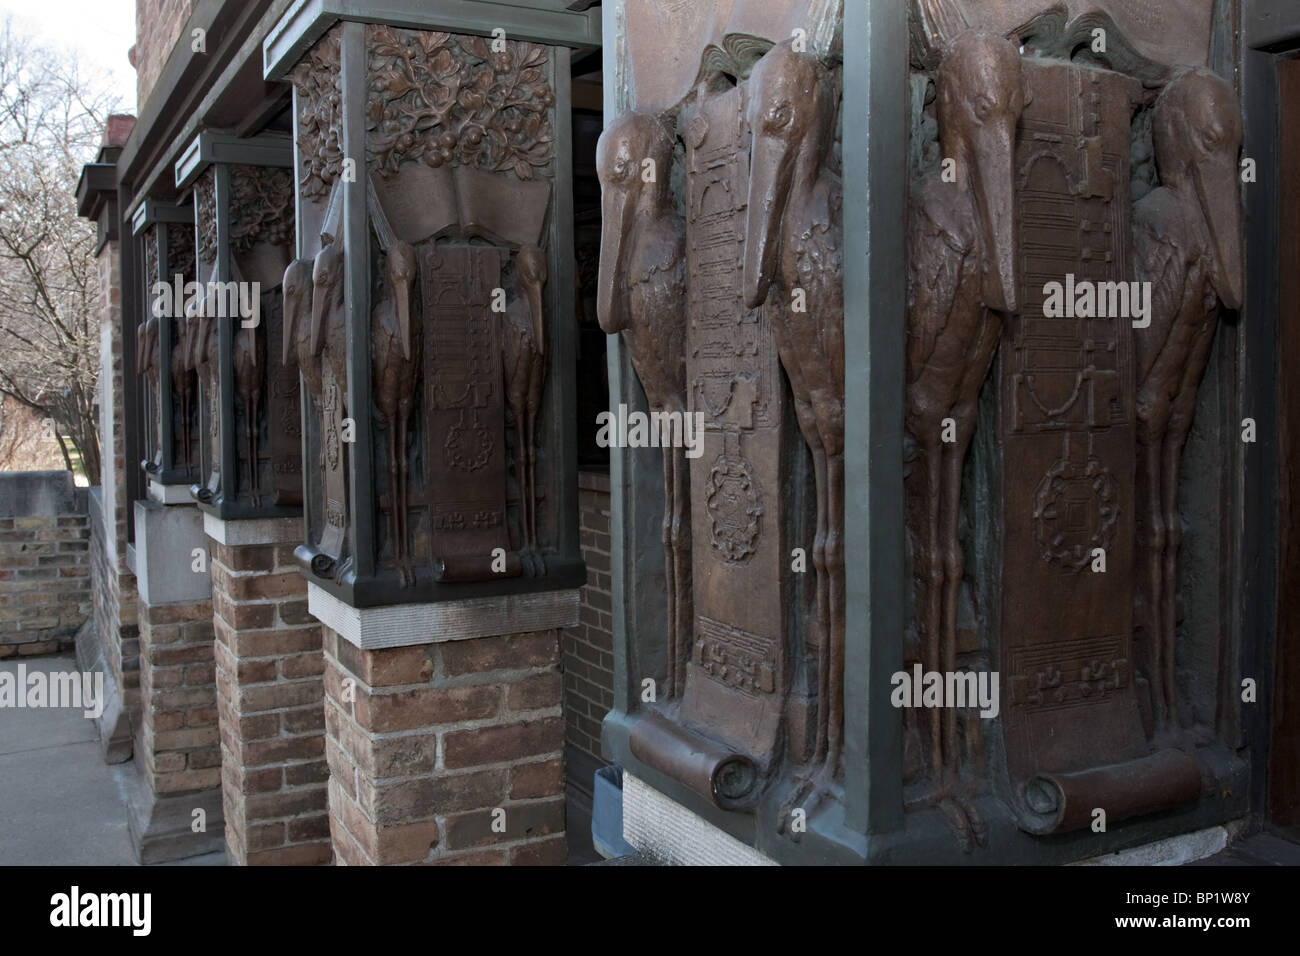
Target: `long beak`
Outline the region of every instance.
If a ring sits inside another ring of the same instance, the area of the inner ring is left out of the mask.
[[[409,280],[402,278],[394,281],[394,290],[396,297],[396,309],[399,334],[404,359],[411,360],[411,328],[410,309],[411,289]]]
[[[1013,168],[1015,127],[1009,123],[982,128],[975,136],[974,155],[981,158],[975,166],[974,186],[982,227],[985,253],[983,289],[986,307],[996,311],[1014,313],[1018,310],[1019,272],[1016,246],[1014,173]]]
[[[331,292],[325,285],[318,285],[313,288],[312,313],[310,331],[310,351],[313,356],[320,356],[324,342],[323,327],[327,300]]]
[[[285,292],[282,313],[283,317],[282,326],[282,366],[291,367],[295,329],[295,322],[300,304],[300,297],[296,294],[292,295]]]
[[[600,327],[608,334],[620,333],[626,326],[625,306],[620,295],[620,287],[625,279],[624,269],[628,234],[632,226],[632,215],[635,205],[626,188],[605,187],[602,198],[602,228],[597,299],[597,316]]]
[[[779,247],[779,232],[790,192],[789,183],[793,154],[783,142],[772,138],[756,136],[753,142],[747,212],[742,288],[746,308],[757,308],[766,300],[775,268]]]
[[[1214,286],[1225,307],[1233,311],[1241,309],[1244,298],[1244,268],[1241,233],[1243,221],[1235,157],[1216,156],[1196,166],[1192,172],[1198,197],[1211,237],[1214,255],[1212,275]]]

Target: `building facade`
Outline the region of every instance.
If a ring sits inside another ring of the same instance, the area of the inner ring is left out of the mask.
[[[1157,3],[924,0],[604,0],[184,3],[137,3],[138,116],[115,118],[78,191],[82,214],[100,223],[105,472],[88,508],[94,638],[81,653],[107,674],[117,702],[100,720],[106,759],[136,761],[130,832],[145,863],[221,849],[236,864],[557,864],[591,859],[588,816],[619,821],[598,842],[671,863],[1067,863],[1138,848],[1172,859],[1258,829],[1300,823],[1295,614],[1290,512],[1294,258],[1300,17],[1281,0],[1163,0]]]

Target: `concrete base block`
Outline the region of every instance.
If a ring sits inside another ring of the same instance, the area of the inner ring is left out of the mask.
[[[1221,826],[1217,826],[1160,840],[1122,851],[1088,859],[1073,865],[1086,866],[1179,866],[1209,857],[1221,851],[1245,828],[1246,820],[1240,820]]]
[[[136,501],[135,506],[135,570],[141,602],[153,605],[196,602],[209,599],[211,595],[210,575],[206,570],[199,572],[193,571],[194,549],[206,552],[207,544],[202,514],[196,506],[175,505],[166,506],[154,501]]]
[[[726,833],[626,771],[623,776],[623,838],[629,844],[658,862],[674,865],[697,866],[776,866],[774,861]]]
[[[179,504],[194,505],[194,500],[190,492],[190,484],[163,484],[154,479],[149,478],[147,494],[149,499],[163,505],[175,505]]]
[[[137,778],[137,785],[128,806],[128,827],[133,847],[140,864],[162,863],[222,851],[225,846],[223,806],[221,788],[176,795],[156,795],[142,779]],[[204,831],[194,832],[195,809],[204,810]]]
[[[128,715],[118,686],[111,671],[105,664],[99,639],[92,620],[87,621],[78,632],[75,640],[78,669],[83,672],[104,674],[104,706],[99,718],[94,718],[104,759],[109,765],[129,761],[133,754],[133,736]]]

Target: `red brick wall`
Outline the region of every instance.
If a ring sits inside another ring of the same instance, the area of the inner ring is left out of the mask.
[[[82,489],[72,497],[73,510],[38,515],[17,513],[0,505],[0,550],[0,657],[54,653],[72,646],[75,633],[91,614],[91,595],[89,583],[89,522],[86,491]],[[35,480],[33,475],[0,475],[0,484],[17,480]],[[51,475],[71,486],[71,476],[64,472]]]
[[[326,628],[326,752],[330,768],[330,822],[337,862],[350,865],[431,863],[485,865],[564,864],[566,857],[563,744],[558,636],[555,630],[365,652]],[[494,819],[502,821],[504,832],[493,830]]]
[[[211,601],[157,605],[139,604],[141,718],[136,731],[135,755],[145,779],[156,795],[217,788],[221,781],[221,755],[218,737]]]
[[[146,103],[161,71],[178,40],[182,28],[194,9],[196,0],[136,0],[136,43],[134,49],[134,61],[137,72],[137,102],[141,106]],[[188,45],[190,38],[187,34],[184,39]],[[209,37],[210,44],[216,41]]]
[[[330,862],[322,699],[322,629],[307,612],[306,585],[294,562],[291,544],[228,546],[212,541],[210,547],[216,645],[215,656],[221,741],[223,801],[228,857],[232,863],[306,865]]]
[[[610,501],[608,475],[581,473],[579,493],[580,541],[589,581],[581,590],[580,624],[563,632],[564,710],[566,743],[600,761],[600,724],[613,703],[613,657],[610,582]],[[592,781],[577,781],[584,792],[591,789]]]

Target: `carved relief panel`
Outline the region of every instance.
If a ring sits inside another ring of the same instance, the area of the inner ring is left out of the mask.
[[[137,368],[145,381],[145,403],[147,420],[144,434],[146,455],[141,467],[159,483],[188,485],[192,480],[198,455],[198,388],[189,342],[190,331],[182,310],[176,307],[177,294],[195,277],[194,236],[191,208],[145,201],[134,218],[134,227],[144,249],[145,268],[142,299],[145,316],[137,330]]]
[[[632,109],[607,124],[597,155],[605,215],[598,310],[603,329],[621,336],[653,414],[684,413],[703,428],[699,445],[688,458],[681,447],[662,450],[667,634],[643,631],[629,657],[642,665],[663,659],[663,670],[634,675],[655,680],[657,695],[611,717],[626,726],[630,762],[640,774],[658,774],[690,789],[712,807],[758,814],[759,828],[786,832],[793,808],[824,806],[838,798],[843,725],[844,580],[842,547],[844,375],[838,58],[829,51],[837,22],[795,3],[800,11],[736,6],[734,14],[759,32],[725,29],[701,51],[695,87],[659,113]],[[773,25],[789,19],[823,37],[823,45],[767,40]],[[633,5],[629,16],[659,18],[668,32],[689,29],[690,16]],[[796,548],[808,556],[806,574],[793,573],[790,557]],[[630,66],[650,72],[650,52]]]
[[[291,515],[301,506],[301,418],[296,370],[286,365],[283,281],[294,243],[292,178],[288,170],[269,163],[288,162],[287,141],[270,134],[250,140],[235,140],[204,133],[178,163],[178,181],[193,185],[198,284],[185,300],[190,360],[198,375],[202,397],[201,483],[192,489],[197,500],[222,518]]]
[[[1179,643],[1220,642],[1218,621],[1176,623],[1182,526],[1176,477],[1219,311],[1240,304],[1238,181],[1239,108],[1221,79],[1147,58],[1151,38],[1130,38],[1109,14],[1027,16],[1006,37],[976,28],[985,16],[967,4],[922,0],[913,6],[913,160],[909,254],[907,473],[909,555],[914,585],[910,662],[927,675],[1001,679],[1000,713],[947,700],[904,712],[907,807],[920,815],[934,805],[964,851],[991,844],[989,817],[1008,817],[1030,835],[1087,828],[1101,807],[1112,824],[1197,802],[1207,773],[1226,780],[1242,772],[1213,728],[1177,714],[1178,687],[1189,688],[1214,712],[1218,667],[1175,674]],[[1214,208],[1191,198],[1192,170],[1216,181]],[[1076,41],[1095,27],[1105,28],[1110,55]],[[1184,110],[1184,135],[1171,134],[1174,110]]]
[[[564,526],[570,519],[557,492],[571,450],[555,446],[549,418],[572,377],[571,354],[554,354],[557,297],[547,283],[572,227],[556,223],[555,48],[507,39],[495,50],[484,37],[374,25],[336,26],[316,43],[293,71],[297,120],[297,182],[304,233],[287,287],[286,308],[296,310],[293,356],[312,401],[307,418],[307,479],[308,539],[297,553],[316,581],[358,606],[464,597],[486,585],[525,590],[572,586],[583,570]],[[340,144],[357,143],[364,160],[349,167]]]

